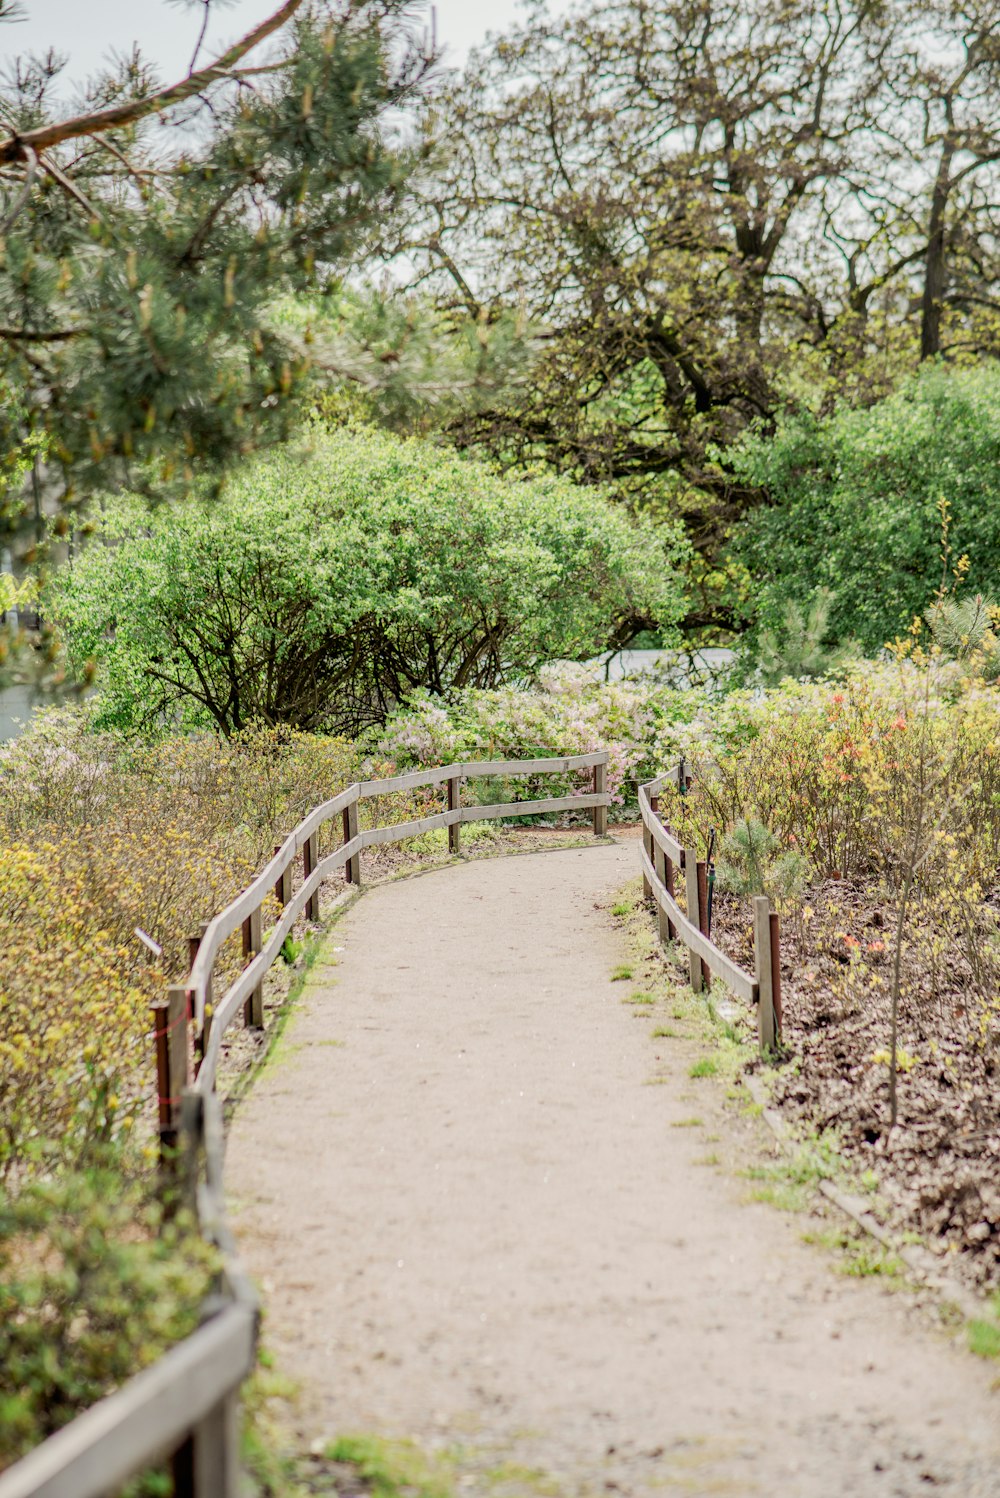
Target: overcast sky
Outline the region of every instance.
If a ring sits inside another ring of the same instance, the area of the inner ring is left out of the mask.
[[[97,70],[112,49],[126,51],[137,41],[146,55],[159,63],[165,83],[186,71],[200,23],[200,10],[161,0],[24,0],[25,21],[0,26],[0,51],[4,57],[54,47],[70,56],[68,74],[75,83]],[[446,61],[460,65],[469,48],[483,39],[488,31],[501,32],[519,17],[519,0],[436,0],[438,41],[447,48]],[[231,0],[223,6],[216,1],[209,39],[217,44],[238,37],[275,9],[280,0]],[[201,58],[208,60],[213,48],[202,49]]]

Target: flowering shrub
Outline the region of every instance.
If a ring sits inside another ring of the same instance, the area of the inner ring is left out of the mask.
[[[792,859],[809,877],[776,894],[811,964],[832,953],[834,962],[826,983],[840,1014],[874,1016],[892,1029],[906,1015],[911,1037],[954,1032],[959,1025],[988,1060],[1000,1048],[1000,714],[995,691],[909,641],[892,663],[853,669],[839,685],[785,683],[770,692],[734,694],[698,724],[701,737],[688,751],[695,782],[684,797],[669,786],[661,795],[661,811],[686,843],[705,848],[712,827],[721,834],[724,855],[737,828],[757,827],[777,865]],[[876,926],[855,931],[851,913],[871,907]]]
[[[684,799],[666,789],[661,800],[666,816],[702,846],[712,824],[723,830],[746,818],[759,820],[782,846],[809,857],[819,877],[889,877],[900,865],[914,785],[922,778],[935,794],[940,830],[950,829],[978,878],[996,869],[1000,842],[1000,732],[995,693],[960,681],[950,668],[903,660],[894,665],[853,667],[839,686],[788,682],[766,693],[736,692],[701,717],[686,746],[696,785]]]
[[[580,754],[602,749],[609,750],[608,785],[614,807],[635,809],[635,782],[653,774],[660,757],[686,742],[701,695],[666,687],[647,677],[606,684],[596,683],[580,668],[562,665],[544,668],[534,689],[455,692],[449,699],[419,695],[391,721],[377,739],[377,752],[406,765],[432,765],[476,758],[521,758]],[[511,785],[526,797],[565,794],[590,789],[590,771],[570,776],[512,777]],[[495,788],[481,792],[487,801],[497,799]]]

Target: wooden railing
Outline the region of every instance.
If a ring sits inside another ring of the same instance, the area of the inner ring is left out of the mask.
[[[202,934],[187,981],[173,990],[173,1013],[163,1017],[169,1027],[179,1006],[190,1002],[204,1055],[197,1082],[202,1093],[213,1087],[222,1035],[244,1005],[248,1022],[252,1022],[251,1006],[259,1000],[260,985],[299,916],[306,910],[312,920],[319,917],[318,893],[321,884],[344,868],[349,883],[360,884],[360,854],[364,849],[404,840],[447,827],[451,852],[460,850],[460,827],[471,822],[576,810],[591,810],[595,835],[604,835],[607,825],[607,750],[582,755],[529,760],[471,761],[355,784],[311,812],[288,837],[248,889],[209,922]],[[590,769],[593,774],[593,792],[489,805],[461,805],[461,788],[463,780],[500,776],[563,774]],[[405,823],[358,831],[358,804],[376,797],[447,785],[448,809]],[[237,980],[217,1003],[213,1003],[213,970],[224,942],[242,926],[244,949],[251,959]],[[318,829],[339,816],[343,823],[343,843],[321,860],[318,854]],[[260,908],[273,890],[283,908],[264,945],[260,936]],[[304,879],[294,896],[291,890],[291,871],[301,856]],[[161,1098],[176,1096],[176,1088],[160,1089]]]
[[[241,1012],[247,1025],[262,1024],[262,982],[299,916],[318,921],[321,884],[344,868],[349,884],[361,885],[360,854],[366,848],[405,840],[437,828],[448,828],[450,850],[459,851],[461,826],[473,821],[523,817],[564,810],[590,810],[595,836],[607,829],[607,751],[583,755],[518,761],[475,761],[354,785],[311,812],[287,838],[251,885],[203,928],[187,980],[169,989],[167,1001],[154,1007],[160,1133],[165,1159],[196,1206],[202,1233],[221,1248],[225,1268],[220,1292],[206,1308],[202,1327],[0,1475],[0,1498],[107,1498],[139,1471],[166,1460],[172,1463],[176,1498],[237,1498],[240,1490],[237,1420],[239,1387],[255,1363],[258,1314],[257,1296],[241,1267],[224,1213],[222,1112],[215,1088],[222,1036]],[[593,771],[593,791],[576,795],[488,805],[461,806],[461,783],[467,778],[586,771]],[[447,785],[448,809],[413,821],[358,831],[358,805],[377,796]],[[224,942],[242,927],[246,967],[217,1003],[213,1002],[213,974]],[[318,829],[339,815],[343,820],[343,842],[321,860],[318,855]],[[278,920],[263,938],[262,907],[273,889],[282,909]],[[199,1062],[193,1086],[188,1086],[189,1028],[193,1029]],[[304,879],[293,895],[292,872],[301,856]]]
[[[680,770],[645,783],[637,788],[642,827],[642,866],[645,894],[657,905],[659,937],[664,945],[677,940],[688,949],[690,985],[698,993],[716,977],[726,984],[734,994],[756,1008],[760,1049],[765,1054],[773,1051],[780,1036],[781,994],[779,919],[766,896],[753,897],[755,971],[751,976],[709,939],[706,863],[693,848],[682,847],[659,816],[659,793],[667,783],[677,785]],[[676,900],[675,879],[684,873],[686,914]]]

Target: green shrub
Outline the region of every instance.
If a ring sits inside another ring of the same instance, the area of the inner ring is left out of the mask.
[[[734,893],[743,896],[757,896],[766,894],[777,899],[787,899],[802,892],[808,882],[810,870],[808,859],[801,854],[790,850],[777,856],[778,840],[770,830],[757,819],[739,819],[723,837],[718,868],[719,882]]]
[[[552,656],[587,657],[603,647],[624,619],[653,614],[669,629],[683,609],[677,562],[685,549],[675,532],[632,521],[598,493],[553,476],[519,481],[421,442],[343,431],[327,437],[315,432],[310,451],[285,449],[242,470],[221,502],[159,511],[125,503],[109,507],[99,531],[108,545],[94,544],[52,583],[47,602],[77,668],[96,658],[103,687],[99,723],[131,732],[172,722],[234,733],[256,721],[351,733],[384,719],[413,690],[488,687],[529,676]]]
[[[969,557],[967,585],[988,594],[995,588],[1000,569],[1000,366],[989,364],[973,370],[953,371],[928,367],[891,396],[867,409],[839,408],[827,418],[803,412],[782,417],[773,436],[754,434],[730,454],[739,478],[765,490],[771,502],[754,510],[737,531],[736,552],[753,577],[753,617],[758,626],[780,631],[789,600],[806,607],[822,588],[829,590],[830,606],[824,643],[855,637],[868,655],[878,651],[923,615],[942,583],[942,500],[949,509],[949,544],[953,558]]]
[[[184,1213],[168,1218],[157,1196],[110,1167],[28,1184],[15,1196],[0,1196],[0,1468],[11,1463],[197,1328],[200,1308],[217,1268],[216,1254],[198,1237]]]

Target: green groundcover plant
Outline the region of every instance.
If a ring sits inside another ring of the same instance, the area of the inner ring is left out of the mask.
[[[597,493],[552,476],[519,482],[425,443],[362,431],[313,434],[309,448],[285,449],[242,470],[221,502],[149,512],[131,503],[109,505],[100,529],[103,537],[53,583],[48,602],[78,669],[94,657],[100,664],[103,696],[97,724],[135,731],[174,722],[183,727],[213,727],[228,735],[254,721],[352,733],[379,721],[415,689],[485,688],[527,678],[552,656],[587,657],[637,615],[654,617],[669,630],[683,609],[677,564],[685,548],[675,532],[632,521]]]

